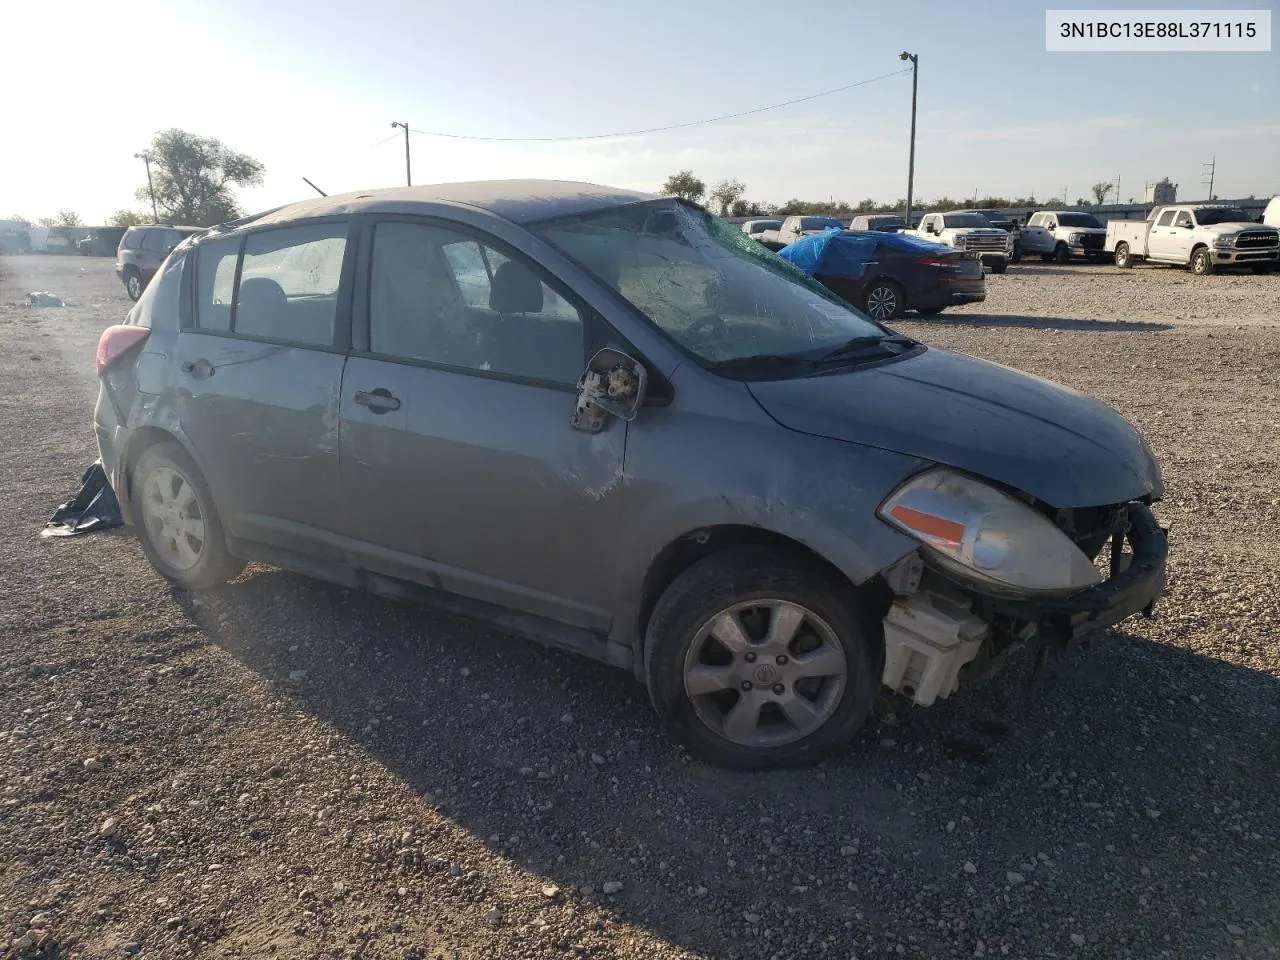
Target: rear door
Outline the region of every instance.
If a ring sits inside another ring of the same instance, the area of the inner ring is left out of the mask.
[[[352,244],[348,243],[349,220],[317,220],[198,244],[192,309],[178,342],[178,406],[181,423],[192,444],[224,521],[231,535],[336,559],[344,557],[332,533],[338,508],[338,409],[349,327]]]
[[[595,436],[571,429],[576,382],[585,366],[590,315],[555,279],[505,242],[450,222],[387,218],[369,224],[357,304],[356,340],[344,380],[341,405],[343,529],[360,564],[368,569],[598,631],[609,629],[608,602],[627,424],[617,421]]]

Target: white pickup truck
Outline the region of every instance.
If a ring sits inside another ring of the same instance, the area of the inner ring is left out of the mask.
[[[1280,232],[1275,228],[1257,224],[1238,208],[1210,204],[1155,207],[1145,221],[1111,220],[1107,226],[1105,251],[1113,253],[1117,267],[1131,267],[1136,260],[1188,266],[1195,275],[1204,275],[1226,266],[1250,266],[1255,273],[1264,273],[1275,267],[1280,258]]]
[[[983,265],[990,266],[993,273],[1004,273],[1013,254],[1014,238],[1009,232],[992,226],[983,215],[970,212],[927,213],[922,219],[919,228],[902,232],[922,239],[951,246],[957,249],[979,253]]]
[[[1073,256],[1098,261],[1109,259],[1104,250],[1106,228],[1096,217],[1087,212],[1069,211],[1040,211],[1031,216],[1021,232],[1021,247],[1024,254],[1039,254],[1044,261],[1069,262]]]

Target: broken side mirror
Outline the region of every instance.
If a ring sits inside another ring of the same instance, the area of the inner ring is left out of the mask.
[[[604,347],[592,357],[578,383],[578,393],[571,421],[573,428],[596,434],[601,431],[610,415],[628,422],[635,419],[645,398],[647,389],[647,372],[643,364],[619,350]]]

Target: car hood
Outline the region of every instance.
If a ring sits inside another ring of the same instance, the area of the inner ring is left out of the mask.
[[[1199,227],[1200,230],[1214,236],[1235,235],[1253,228],[1264,231],[1276,228],[1268,228],[1262,224],[1247,222],[1229,222],[1225,223],[1207,225]]]
[[[1005,484],[1058,508],[1112,504],[1137,499],[1158,499],[1164,491],[1159,469],[1139,432],[1110,407],[1068,388],[1001,366],[935,348],[917,355],[881,365],[808,378],[750,383],[750,391],[763,408],[783,426],[800,432],[885,449],[947,465]]]

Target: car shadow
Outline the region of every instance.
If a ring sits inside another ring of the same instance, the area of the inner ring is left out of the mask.
[[[1096,320],[1020,315],[946,313],[933,316],[910,314],[898,321],[950,327],[962,326],[1001,327],[1116,333],[1159,332],[1174,329],[1173,325],[1159,322],[1112,320]]]
[[[779,932],[806,933],[814,923],[879,940],[905,923],[894,900],[879,889],[886,877],[926,898],[954,897],[986,918],[969,930],[917,927],[915,949],[950,954],[958,942],[1016,936],[1026,910],[980,910],[1008,898],[1012,875],[1025,877],[1041,897],[1070,897],[1076,921],[1101,943],[1167,948],[1188,931],[1220,931],[1224,915],[1253,915],[1271,942],[1280,942],[1280,881],[1259,889],[1251,835],[1271,828],[1252,818],[1262,803],[1274,819],[1275,798],[1250,796],[1251,784],[1280,782],[1280,686],[1272,677],[1126,633],[1111,634],[1087,653],[1064,654],[1032,688],[1029,657],[1013,663],[1006,674],[924,709],[891,704],[848,751],[819,767],[752,775],[719,770],[690,760],[664,737],[642,688],[630,674],[432,612],[254,565],[234,585],[200,598],[175,590],[175,597],[213,642],[271,683],[272,690],[341,733],[462,828],[520,866],[571,889],[624,881],[621,894],[582,893],[599,906],[682,947],[715,955],[770,956],[783,944],[761,936],[759,913]],[[1151,941],[1125,931],[1157,896],[1164,912],[1144,919]],[[1148,875],[1153,864],[1167,864],[1179,881],[1154,893]]]

